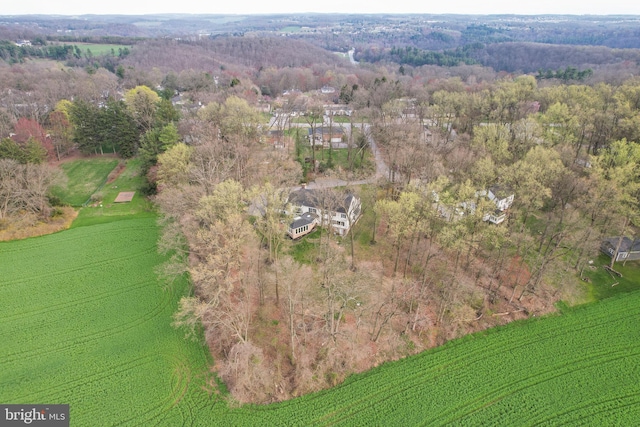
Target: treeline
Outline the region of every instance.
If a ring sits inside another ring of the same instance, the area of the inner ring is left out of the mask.
[[[414,66],[430,65],[445,66],[454,66],[462,64],[471,65],[477,62],[470,57],[470,52],[475,49],[482,48],[481,44],[476,45],[467,46],[453,50],[446,50],[442,52],[438,52],[422,50],[415,47],[406,46],[405,48],[392,47],[390,51],[388,60],[402,64],[408,64]],[[362,54],[358,57],[368,62],[374,62],[366,54]],[[381,55],[378,60],[385,60],[384,55]]]
[[[481,64],[499,71],[534,73],[540,70],[557,70],[568,66],[580,68],[590,68],[612,64],[621,64],[626,62],[634,64],[640,63],[640,49],[615,49],[599,46],[582,46],[554,45],[538,43],[501,43],[486,45],[484,49],[477,49],[472,52],[471,56]]]
[[[26,58],[43,58],[55,60],[68,60],[78,55],[79,48],[70,45],[28,46],[18,46],[12,42],[8,41],[0,41],[0,59],[11,62],[20,62]]]
[[[540,80],[549,79],[558,79],[566,82],[571,80],[576,81],[582,81],[589,77],[593,75],[593,70],[589,68],[581,71],[579,71],[574,67],[567,66],[563,71],[562,69],[554,71],[555,70],[538,70],[538,74],[536,75],[536,79]]]
[[[130,46],[145,40],[145,38],[137,37],[113,36],[76,36],[66,35],[62,36],[54,35],[49,35],[45,37],[47,41],[59,42],[72,44],[77,43],[105,44],[122,45],[128,45]]]
[[[76,45],[46,45],[42,46],[34,45],[27,45],[19,46],[10,41],[2,40],[0,43],[0,58],[11,63],[21,62],[27,58],[40,58],[63,61],[79,59],[85,56],[80,48]],[[130,52],[129,48],[118,47],[118,58],[126,57]]]
[[[577,46],[514,42],[485,44],[477,42],[453,49],[438,51],[421,49],[411,45],[400,47],[383,48],[375,47],[365,47],[357,51],[356,59],[372,63],[385,61],[414,66],[431,65],[444,66],[448,67],[463,64],[479,64],[492,68],[497,71],[520,72],[530,73],[542,70],[559,70],[567,67],[574,68],[590,68],[628,62],[635,64],[640,63],[640,49],[615,49],[599,46]],[[588,72],[578,76],[568,76],[569,80],[584,79],[590,76]],[[562,74],[556,77],[547,77],[546,71],[541,78],[562,78]]]

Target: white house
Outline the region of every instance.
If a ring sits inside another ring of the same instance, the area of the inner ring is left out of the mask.
[[[605,239],[601,242],[600,250],[607,255],[612,258],[616,256],[615,262],[629,260],[633,261],[636,260],[640,260],[640,239],[634,239],[624,236],[618,236]]]
[[[483,212],[483,220],[488,221],[494,224],[501,224],[506,218],[506,210],[513,204],[514,198],[514,194],[505,188],[497,185],[495,185],[486,190],[480,190],[475,193],[475,199],[462,202],[452,208],[438,204],[439,198],[437,193],[433,192],[433,199],[437,206],[439,213],[449,221],[460,216],[464,216],[466,212],[475,213],[478,204],[478,200],[485,197],[490,201],[494,203],[496,208],[488,212]]]
[[[513,203],[514,199],[514,195],[511,191],[504,187],[499,185],[495,185],[490,187],[488,191],[488,198],[495,203],[498,210],[502,211],[506,211]]]
[[[345,194],[344,198],[339,198],[335,200],[327,193],[317,190],[303,188],[293,192],[289,195],[288,202],[291,211],[296,215],[293,222],[290,224],[288,234],[293,238],[299,237],[305,230],[299,230],[300,227],[308,226],[308,233],[312,230],[314,225],[311,225],[312,220],[319,225],[329,227],[336,234],[343,236],[347,234],[352,226],[357,222],[361,214],[361,202],[358,197],[350,193]],[[316,215],[315,219],[308,214]]]

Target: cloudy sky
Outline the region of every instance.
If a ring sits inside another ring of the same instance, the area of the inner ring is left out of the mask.
[[[84,0],[7,0],[0,8],[0,15],[33,14],[54,14],[67,15],[90,14],[139,14],[162,13],[202,13],[225,14],[315,12],[326,13],[336,12],[353,13],[418,13],[493,14],[574,14],[578,15],[593,14],[603,15],[622,14],[631,14],[640,15],[640,2],[633,0],[531,0],[527,1],[513,0],[440,0],[436,1],[414,0],[323,0],[319,1],[299,0],[171,0],[108,0],[104,1]]]

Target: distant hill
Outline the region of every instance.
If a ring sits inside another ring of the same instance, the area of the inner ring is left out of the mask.
[[[149,69],[153,68],[164,69],[170,69],[177,72],[184,70],[195,69],[212,71],[226,64],[238,65],[255,69],[270,67],[306,67],[316,64],[323,64],[348,66],[347,60],[323,49],[305,42],[282,37],[220,37],[212,40],[188,41],[166,39],[150,40],[138,46],[127,59],[125,64],[139,68]]]

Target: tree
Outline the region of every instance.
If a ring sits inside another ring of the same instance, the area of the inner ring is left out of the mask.
[[[37,121],[23,117],[20,117],[14,126],[14,131],[15,135],[13,137],[14,140],[19,143],[26,143],[30,139],[34,139],[42,145],[44,145],[45,141],[45,137],[46,133],[42,127]]]
[[[474,130],[473,145],[488,153],[496,164],[501,165],[506,164],[511,160],[512,155],[509,149],[510,134],[509,130],[506,126],[498,124],[489,124],[476,129]]]
[[[142,85],[129,90],[125,94],[125,102],[141,131],[145,132],[152,128],[155,121],[157,108],[160,98],[156,92],[146,86]]]
[[[393,275],[397,272],[400,255],[404,242],[408,241],[410,245],[410,249],[407,255],[407,260],[411,259],[411,250],[413,247],[414,240],[422,230],[425,212],[427,208],[421,195],[412,190],[402,192],[397,200],[381,200],[376,203],[376,209],[379,215],[386,219],[387,225],[387,231],[392,239],[395,252]],[[404,275],[406,276],[406,266]]]
[[[190,159],[193,149],[185,144],[181,143],[173,146],[163,153],[158,155],[158,163],[159,167],[157,175],[159,185],[173,187],[178,187],[188,183],[189,177],[189,169]]]
[[[173,123],[170,123],[161,128],[156,127],[151,129],[142,135],[140,145],[139,154],[143,161],[143,167],[148,168],[157,164],[158,156],[163,153],[169,148],[178,143],[180,139],[177,128]]]
[[[49,131],[55,151],[57,160],[59,160],[70,151],[73,145],[72,139],[73,137],[73,128],[69,119],[69,115],[62,111],[56,110],[50,113],[48,118],[50,131]]]
[[[541,209],[546,201],[551,197],[551,185],[564,167],[561,161],[559,153],[554,149],[538,145],[532,149],[520,160],[514,163],[506,169],[503,179],[516,195],[514,206],[520,210],[523,215],[521,227],[524,227],[529,214],[533,211]]]
[[[37,140],[30,138],[23,143],[19,143],[9,138],[4,138],[0,143],[0,158],[11,159],[15,160],[20,163],[25,164],[29,163],[34,164],[39,164],[45,162],[47,155],[47,151]]]
[[[172,103],[169,99],[160,99],[157,105],[156,119],[155,126],[158,127],[162,127],[167,125],[171,123],[177,123],[180,119],[180,115],[179,111],[175,109]]]
[[[317,126],[318,120],[322,121],[323,115],[323,110],[321,104],[315,100],[308,100],[305,106],[305,120],[310,127],[311,133],[309,137],[309,141],[312,153],[312,162],[314,173],[316,172],[316,161],[315,154],[316,148]]]
[[[19,213],[30,213],[44,218],[48,217],[50,208],[47,196],[50,187],[61,180],[60,173],[44,164],[21,164],[12,159],[0,159],[0,219],[5,219]]]
[[[269,182],[252,190],[253,209],[256,211],[256,220],[254,226],[264,242],[266,242],[268,249],[268,262],[272,264],[275,274],[275,286],[276,304],[279,304],[279,254],[281,247],[285,240],[286,236],[283,224],[287,224],[291,221],[292,217],[284,214],[288,197],[288,193],[280,189],[273,187]]]
[[[629,224],[638,220],[638,206],[640,199],[640,144],[623,139],[614,142],[600,156],[596,158],[595,173],[600,174],[608,185],[610,208],[619,216],[623,218],[623,222],[618,243],[611,258],[610,267],[612,268],[617,257],[622,240]]]
[[[99,110],[99,120],[100,132],[99,137],[102,143],[108,147],[112,147],[114,151],[119,153],[121,157],[128,158],[134,156],[138,151],[139,132],[134,119],[122,101],[109,100],[104,108]]]
[[[308,294],[310,285],[313,280],[313,274],[310,266],[303,266],[294,261],[292,258],[287,256],[281,260],[281,274],[284,280],[282,280],[285,295],[283,303],[286,313],[289,332],[290,354],[292,364],[296,365],[297,353],[298,333],[300,324],[305,324],[305,312],[304,301]]]
[[[69,109],[69,116],[74,127],[73,136],[73,140],[78,146],[83,153],[103,153],[103,147],[101,138],[99,118],[100,114],[98,107],[81,100],[73,102],[72,106]]]

